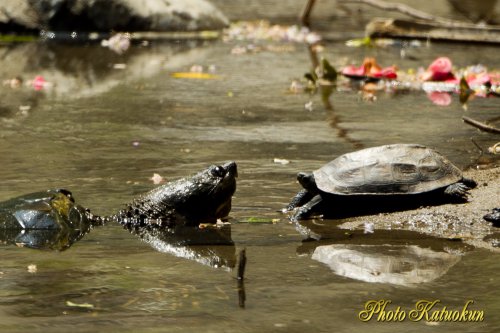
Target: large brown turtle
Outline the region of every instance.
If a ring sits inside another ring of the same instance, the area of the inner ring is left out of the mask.
[[[307,218],[320,211],[341,204],[336,209],[341,210],[346,203],[346,199],[360,199],[359,208],[370,198],[385,204],[398,203],[397,198],[411,199],[412,194],[416,199],[428,194],[452,200],[466,201],[469,189],[476,186],[476,182],[471,179],[464,178],[461,171],[447,159],[436,151],[421,145],[413,144],[395,144],[369,148],[342,155],[312,173],[299,172],[297,178],[303,188],[283,211],[291,211],[295,209],[292,219],[297,220]],[[356,201],[349,201],[350,206],[356,205]],[[380,198],[390,199],[385,201]]]

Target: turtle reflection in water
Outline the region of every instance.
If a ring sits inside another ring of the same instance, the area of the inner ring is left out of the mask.
[[[0,203],[0,240],[5,243],[32,248],[41,249],[64,250],[83,237],[90,229],[92,225],[101,224],[101,219],[92,215],[88,210],[76,204],[70,191],[62,189],[53,189],[46,191],[33,193],[14,198]]]
[[[230,226],[216,224],[217,220],[227,218],[231,208],[232,197],[236,189],[237,166],[235,162],[229,162],[222,165],[213,165],[190,177],[183,178],[158,187],[144,194],[138,196],[119,213],[104,219],[117,221],[132,233],[138,236],[158,251],[193,260],[210,266],[232,268],[235,264],[235,247],[231,237],[231,231]]]
[[[336,210],[336,215],[344,213],[353,215],[367,213],[375,211],[388,211],[420,206],[424,204],[434,204],[450,201],[462,202],[467,200],[468,190],[476,186],[476,181],[464,178],[461,171],[443,156],[437,152],[422,145],[410,144],[395,144],[365,149],[340,156],[312,173],[299,172],[297,179],[304,189],[298,193],[283,212],[295,210],[292,219],[296,221],[307,218],[316,213]]]

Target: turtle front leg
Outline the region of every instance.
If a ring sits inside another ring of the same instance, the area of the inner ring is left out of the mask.
[[[313,195],[307,190],[304,189],[300,191],[297,194],[286,207],[282,209],[282,212],[285,213],[293,210],[296,208],[301,206],[312,199]]]
[[[464,184],[471,189],[476,188],[477,186],[477,182],[474,180],[470,178],[464,178],[460,181]]]
[[[467,201],[468,195],[469,195],[468,191],[472,188],[467,185],[470,185],[463,182],[458,182],[448,186],[445,190],[444,193],[449,196],[455,200],[462,201]],[[467,182],[469,181],[468,179]]]
[[[306,203],[298,208],[297,209],[294,214],[291,218],[291,221],[297,222],[297,221],[309,218],[314,212],[318,211],[319,206],[321,205],[323,201],[323,200],[320,194],[316,195],[310,200]]]

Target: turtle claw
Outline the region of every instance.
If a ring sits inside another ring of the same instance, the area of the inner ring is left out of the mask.
[[[470,187],[465,184],[461,182],[460,182],[449,185],[445,190],[444,193],[456,199],[461,200],[467,201],[469,193]]]

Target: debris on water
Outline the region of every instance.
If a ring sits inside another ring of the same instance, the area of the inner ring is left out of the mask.
[[[127,65],[124,63],[115,63],[117,64],[113,64],[113,69],[126,69]]]
[[[195,64],[191,66],[190,71],[190,72],[197,73],[202,73],[203,71],[203,67],[204,66]]]
[[[291,93],[295,94],[299,94],[304,92],[304,84],[298,80],[293,80],[290,85],[289,90]]]
[[[256,45],[251,43],[243,46],[237,45],[231,49],[231,54],[235,55],[252,54],[260,53],[265,51],[275,53],[286,53],[295,51],[295,46],[286,44],[285,45],[279,44],[281,45],[272,45],[274,44],[266,45]]]
[[[300,27],[296,25],[289,26],[279,25],[271,25],[270,22],[263,20],[257,21],[244,21],[232,23],[228,28],[224,30],[223,41],[243,41],[247,40],[254,41],[262,40],[280,42],[292,42],[314,44],[320,41],[321,37],[316,33],[311,31],[305,27]]]
[[[278,158],[274,158],[273,162],[277,164],[286,165],[290,163],[290,161],[286,159]]]
[[[452,100],[450,93],[437,91],[427,92],[427,96],[435,105],[442,106],[447,106],[451,104]]]
[[[23,114],[27,114],[27,113],[31,108],[31,106],[29,105],[21,105],[20,104],[19,109]]]
[[[43,89],[52,87],[52,83],[46,81],[44,77],[40,75],[36,75],[34,79],[28,82],[36,91],[40,91]]]
[[[153,184],[157,185],[162,183],[166,181],[165,180],[160,174],[156,173],[154,173],[152,177],[149,179],[153,181]]]
[[[33,264],[31,264],[27,266],[27,268],[28,272],[33,274],[36,273],[37,273],[37,265]]]
[[[75,303],[70,301],[66,301],[66,306],[73,307],[89,309],[94,309],[94,305],[89,303]]]
[[[374,223],[370,222],[365,222],[364,225],[364,234],[370,234],[374,233]]]
[[[306,103],[305,104],[304,106],[305,110],[306,110],[310,112],[314,111],[313,110],[313,103],[314,102],[310,101]]]
[[[275,224],[281,221],[279,220],[281,219],[277,219],[262,217],[248,217],[248,218],[237,221],[240,223],[254,223],[271,224]]]
[[[209,73],[197,72],[173,72],[175,73],[171,73],[171,77],[175,78],[190,79],[202,79],[207,80],[214,79],[218,79],[221,77],[220,76]]]
[[[427,69],[420,78],[423,81],[447,81],[456,79],[452,72],[452,64],[451,60],[447,57],[439,57],[432,62]]]
[[[247,260],[246,255],[246,249],[242,249],[239,253],[238,263],[238,267],[237,276],[238,280],[244,280],[244,276],[246,265]]]
[[[355,65],[350,65],[342,69],[341,73],[345,76],[349,78],[358,79],[370,78],[381,79],[397,79],[397,67],[394,65],[388,67],[382,68],[377,62],[375,58],[371,57],[366,57],[360,67],[356,67]]]
[[[107,40],[102,40],[101,42],[101,46],[106,47],[118,54],[122,54],[129,49],[130,45],[130,41],[131,37],[130,33],[117,33]]]
[[[492,154],[496,154],[494,155],[500,154],[500,142],[497,143],[492,146],[488,148],[488,152]]]
[[[15,76],[15,77],[3,81],[3,85],[6,86],[10,86],[10,88],[15,89],[20,88],[22,85],[23,81],[22,77],[18,76]]]
[[[327,59],[323,58],[322,57],[320,69],[321,69],[321,75],[317,75],[327,81],[331,82],[335,82],[337,78],[337,72],[335,68],[329,63]]]

